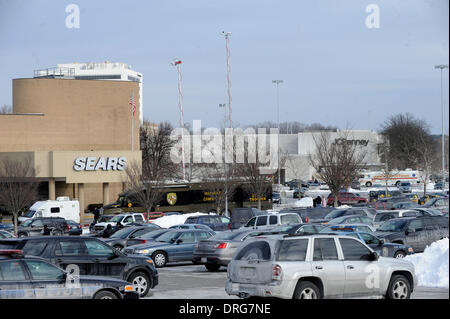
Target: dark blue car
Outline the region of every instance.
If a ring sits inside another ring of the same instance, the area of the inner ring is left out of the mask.
[[[82,233],[82,225],[71,220],[66,220],[68,230],[68,234],[71,235],[81,235]]]
[[[384,240],[377,237],[373,234],[365,232],[353,231],[344,231],[340,230],[335,232],[339,235],[345,235],[354,237],[360,240],[365,243],[371,248],[375,251],[381,256],[386,257],[399,258],[403,258],[407,255],[413,254],[414,252],[412,247],[407,245],[396,243],[385,243]]]
[[[169,231],[161,235],[153,242],[130,246],[123,249],[124,253],[129,254],[144,255],[152,258],[156,267],[164,267],[167,262],[192,261],[195,247],[199,241],[209,239],[213,234],[212,232],[204,230],[175,230]]]
[[[185,222],[185,224],[202,224],[207,226],[211,228],[212,230],[217,231],[221,231],[230,229],[230,220],[229,218],[225,216],[213,215],[201,215],[197,216],[192,216],[187,218]]]

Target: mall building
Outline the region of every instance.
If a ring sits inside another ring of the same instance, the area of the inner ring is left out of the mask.
[[[40,198],[53,199],[61,195],[80,200],[81,220],[85,217],[91,218],[92,215],[83,216],[88,204],[105,204],[115,200],[118,194],[125,190],[127,177],[125,171],[128,164],[135,162],[141,166],[141,157],[139,135],[141,113],[140,82],[132,80],[88,79],[75,79],[73,70],[65,68],[52,68],[47,71],[39,70],[34,78],[12,79],[12,114],[0,114],[0,161],[6,158],[17,160],[31,160],[37,176],[41,180]],[[134,95],[135,113],[133,118],[130,99]]]

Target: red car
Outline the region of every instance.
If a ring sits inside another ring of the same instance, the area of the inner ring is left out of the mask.
[[[367,203],[369,199],[362,197],[361,197],[356,193],[340,192],[338,195],[338,205],[351,205],[359,203]],[[331,193],[328,197],[327,201],[327,205],[330,206],[334,206],[334,195]]]

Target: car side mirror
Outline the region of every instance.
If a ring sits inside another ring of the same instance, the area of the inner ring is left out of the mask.
[[[183,242],[183,240],[182,239],[178,239],[177,241],[176,239],[176,244],[179,244]]]
[[[369,260],[372,261],[377,261],[379,259],[379,255],[375,252],[371,252],[369,255]]]

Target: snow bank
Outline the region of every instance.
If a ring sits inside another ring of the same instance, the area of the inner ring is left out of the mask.
[[[311,197],[305,197],[301,199],[296,201],[293,205],[293,207],[313,207],[313,198]]]
[[[206,215],[208,214],[198,212],[196,213],[191,213],[179,215],[175,215],[165,216],[158,218],[153,221],[153,223],[163,228],[167,228],[171,226],[182,224],[184,224],[187,218],[193,216]]]
[[[434,242],[429,246],[427,246],[424,252],[407,256],[404,259],[413,263],[415,267],[415,272],[418,279],[418,285],[428,287],[440,287],[449,288],[449,238],[444,238],[444,239]]]

